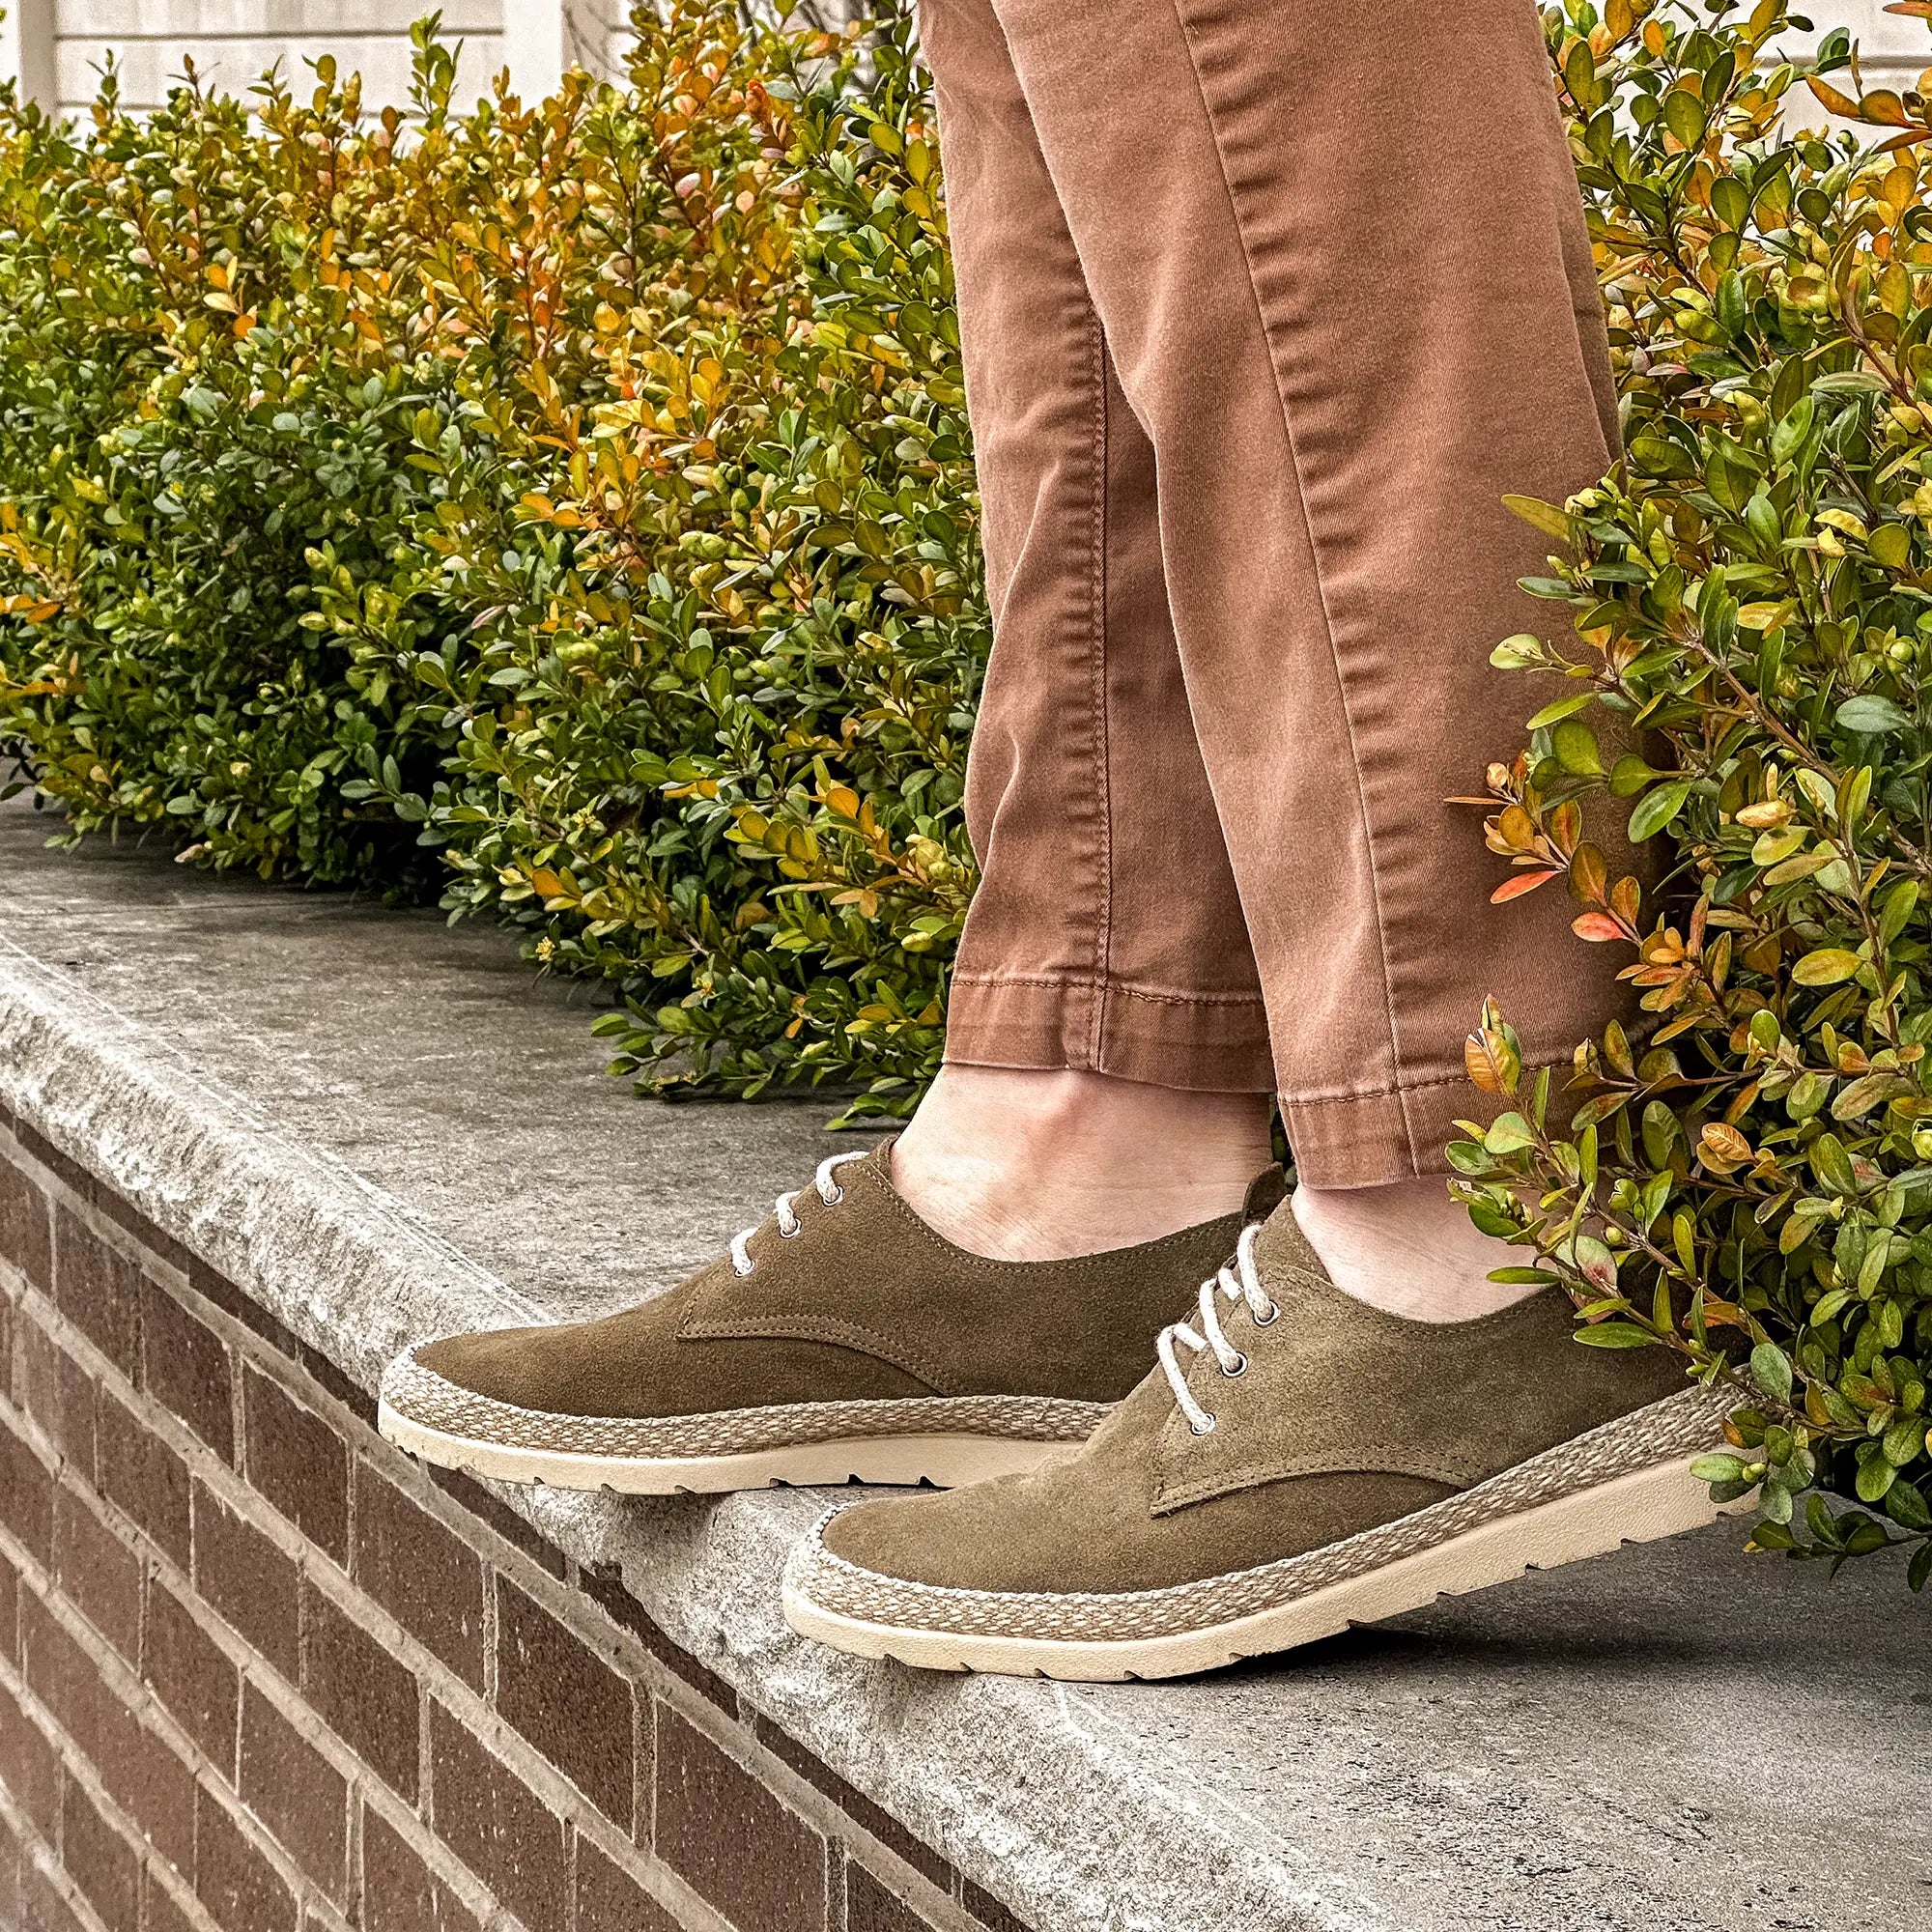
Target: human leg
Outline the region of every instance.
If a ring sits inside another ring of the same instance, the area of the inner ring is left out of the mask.
[[[895,1152],[895,1179],[936,1228],[982,1253],[1037,1261],[1149,1237],[1237,1207],[1267,1148],[1271,1057],[1252,952],[1190,716],[1166,593],[1152,445],[1125,401],[999,23],[986,8],[928,7],[923,41],[935,82],[996,641],[973,745],[967,810],[983,871],[952,984],[947,1065]]]

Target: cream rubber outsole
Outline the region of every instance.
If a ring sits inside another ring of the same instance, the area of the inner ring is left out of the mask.
[[[554,1489],[636,1494],[718,1493],[781,1486],[838,1486],[851,1483],[906,1486],[927,1483],[946,1489],[999,1475],[1028,1472],[1081,1446],[1078,1442],[1020,1440],[961,1434],[906,1435],[844,1439],[699,1457],[621,1457],[506,1445],[437,1431],[384,1403],[379,1406],[379,1431],[388,1441],[432,1464],[514,1484],[541,1484]]]
[[[821,1607],[787,1582],[782,1603],[787,1621],[796,1633],[850,1654],[944,1671],[971,1671],[1098,1682],[1168,1678],[1222,1667],[1242,1659],[1283,1651],[1428,1605],[1442,1596],[1463,1594],[1637,1543],[1667,1538],[1752,1506],[1750,1499],[1720,1506],[1711,1501],[1708,1485],[1690,1476],[1687,1460],[1631,1472],[1577,1493],[1482,1523],[1453,1539],[1270,1608],[1219,1624],[1160,1636],[1086,1641],[976,1634],[867,1622]]]

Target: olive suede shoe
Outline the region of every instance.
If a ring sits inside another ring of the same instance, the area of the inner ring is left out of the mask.
[[[1517,1576],[1699,1525],[1720,1513],[1688,1464],[1719,1442],[1729,1398],[1688,1381],[1681,1362],[1661,1349],[1610,1350],[1574,1346],[1572,1304],[1553,1287],[1484,1318],[1439,1325],[1395,1317],[1350,1297],[1329,1281],[1286,1205],[1241,1236],[1235,1262],[1202,1289],[1198,1314],[1160,1335],[1159,1365],[1077,1452],[1036,1470],[940,1495],[862,1504],[828,1516],[793,1555],[784,1581],[785,1613],[797,1632],[849,1652],[924,1666],[1096,1680],[1176,1676],[1287,1648]]]
[[[457,1335],[418,1346],[393,1362],[383,1378],[379,1422],[385,1437],[429,1462],[507,1481],[641,1493],[724,1491],[776,1484],[962,1482],[1030,1468],[1084,1438],[1136,1383],[1158,1330],[1185,1306],[1193,1285],[1231,1255],[1245,1221],[1265,1215],[1284,1193],[1279,1169],[1261,1175],[1250,1189],[1247,1209],[1142,1245],[1055,1263],[1007,1263],[975,1256],[928,1229],[892,1186],[890,1140],[872,1151],[834,1155],[761,1226],[735,1236],[727,1254],[672,1290],[601,1321]]]

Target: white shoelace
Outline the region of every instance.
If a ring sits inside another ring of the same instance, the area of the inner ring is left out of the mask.
[[[816,1168],[813,1184],[820,1199],[826,1206],[836,1205],[843,1199],[843,1190],[837,1185],[835,1176],[841,1166],[867,1157],[867,1149],[828,1155]],[[794,1210],[801,1189],[781,1194],[775,1200],[775,1213],[781,1236],[788,1239],[800,1233],[801,1225]],[[749,1251],[749,1239],[758,1229],[754,1226],[741,1231],[731,1238],[729,1249],[734,1272],[742,1278],[753,1274],[755,1264]]]
[[[1276,1319],[1280,1311],[1261,1284],[1253,1253],[1262,1223],[1251,1224],[1240,1233],[1235,1260],[1201,1287],[1199,1302],[1199,1328],[1185,1321],[1173,1323],[1160,1333],[1156,1351],[1177,1402],[1196,1436],[1209,1434],[1216,1420],[1195,1398],[1188,1387],[1185,1369],[1175,1353],[1179,1344],[1193,1351],[1212,1350],[1224,1377],[1238,1377],[1247,1367],[1247,1358],[1229,1342],[1221,1326],[1221,1302],[1224,1295],[1229,1307],[1244,1300],[1256,1326],[1265,1326]]]

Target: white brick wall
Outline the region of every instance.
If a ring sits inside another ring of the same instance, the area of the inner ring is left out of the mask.
[[[343,72],[359,71],[372,105],[405,99],[410,65],[409,29],[437,0],[6,0],[10,17],[0,29],[0,72],[17,73],[31,95],[72,114],[92,100],[103,63],[111,57],[120,71],[123,99],[133,108],[158,105],[189,56],[201,73],[226,91],[241,95],[272,64],[299,90],[307,75],[303,61],[332,53]],[[612,23],[624,14],[626,0],[440,0],[444,36],[460,43],[458,99],[486,93],[493,73],[507,64],[525,92],[547,90],[570,58],[597,68],[608,65]]]
[[[103,63],[111,58],[120,74],[123,99],[131,107],[157,105],[189,56],[200,72],[228,93],[242,94],[265,70],[278,63],[284,77],[300,92],[306,59],[331,52],[344,72],[361,71],[369,99],[376,104],[405,99],[410,62],[409,26],[419,9],[412,0],[53,0],[55,38],[53,65],[55,99],[63,111],[74,111],[93,98]],[[481,90],[501,58],[500,0],[450,0],[443,10],[445,30],[463,43],[459,71],[464,94]]]
[[[302,58],[332,52],[344,71],[360,70],[371,103],[401,99],[409,72],[409,25],[436,0],[5,0],[8,17],[0,26],[0,73],[19,74],[30,93],[72,112],[91,99],[102,59],[111,52],[121,69],[124,99],[134,107],[157,104],[187,53],[203,72],[238,94],[277,59],[293,82],[302,79]],[[459,99],[484,91],[493,72],[505,64],[526,93],[546,90],[569,59],[609,71],[614,32],[629,0],[442,0],[444,30],[463,41]],[[1867,81],[1903,87],[1932,62],[1932,37],[1921,20],[1885,14],[1882,0],[1811,0],[1806,9],[1821,35],[1841,24],[1851,28],[1864,50]],[[1788,44],[1803,48],[1816,36],[1792,35]]]

